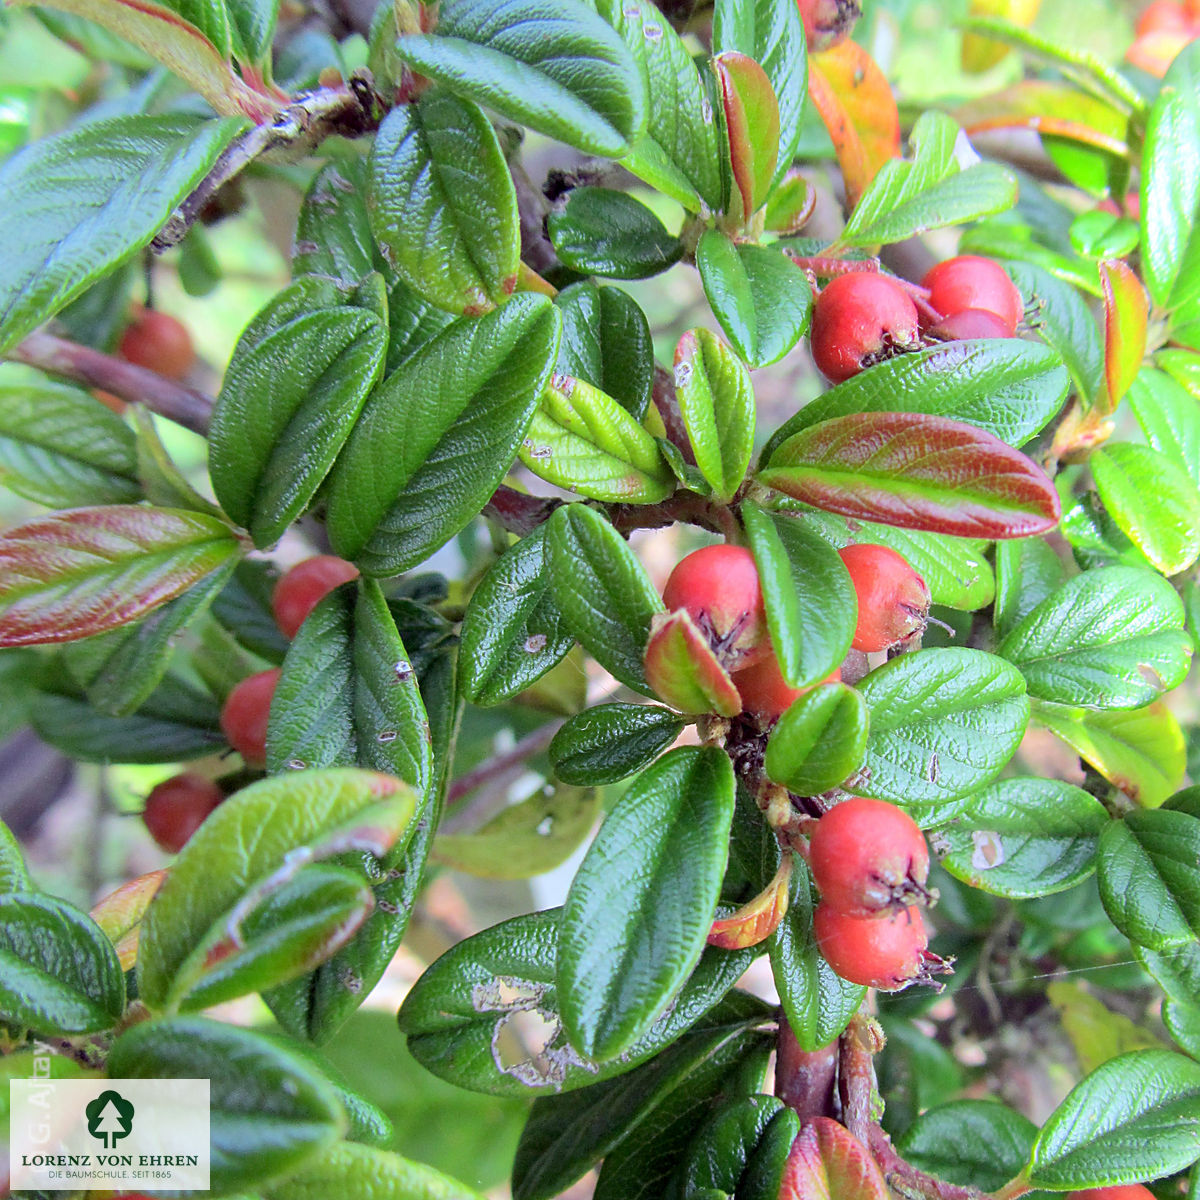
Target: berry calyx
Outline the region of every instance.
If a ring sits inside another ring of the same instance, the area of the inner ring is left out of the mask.
[[[930,291],[929,303],[944,319],[968,309],[981,309],[992,313],[1003,319],[1011,337],[1024,314],[1023,300],[1020,293],[1003,267],[992,259],[971,255],[961,255],[936,264],[924,277],[923,286]]]
[[[901,555],[887,547],[873,544],[855,544],[843,548],[839,553],[849,572],[858,602],[858,618],[851,647],[868,653],[886,650],[923,631],[927,625],[931,598],[928,586]]]
[[[664,603],[669,611],[686,610],[708,642],[722,665],[731,670],[760,658],[769,651],[765,611],[759,577],[752,553],[744,547],[722,544],[699,549],[683,558],[671,572],[663,592]]]
[[[859,0],[798,0],[798,6],[806,36],[807,47],[810,52],[816,53],[834,46],[848,37],[862,12]]]
[[[216,783],[196,773],[184,772],[171,777],[155,786],[148,795],[142,816],[147,829],[160,847],[171,853],[178,853],[211,812],[225,800],[224,792]]]
[[[1069,1194],[1066,1200],[1155,1200],[1154,1194],[1143,1184],[1117,1185],[1077,1191]]]
[[[985,309],[968,308],[944,317],[928,331],[931,339],[949,341],[990,338],[1012,338],[1016,333],[1008,325],[1005,319]]]
[[[832,278],[818,296],[814,309],[811,338],[812,357],[819,370],[831,381],[836,383],[849,378],[877,362],[918,347],[918,315],[915,305],[902,288],[891,278],[874,272],[852,272]]]
[[[195,361],[195,352],[191,338],[185,326],[173,316],[156,310],[139,308],[120,339],[119,352],[129,362],[175,380],[183,379],[191,369]]]
[[[359,569],[352,564],[333,555],[317,555],[302,561],[285,573],[275,587],[272,598],[272,607],[276,622],[283,634],[290,639],[295,637],[301,625],[324,596],[342,584],[359,577]]]
[[[743,710],[765,722],[775,721],[797,699],[820,684],[797,688],[788,684],[782,674],[776,655],[773,651],[757,662],[732,674],[733,681],[741,695]],[[840,669],[836,669],[820,683],[839,682],[841,677]]]
[[[273,668],[250,676],[239,682],[228,695],[220,715],[220,726],[231,746],[240,753],[248,766],[258,768],[265,767],[267,731],[271,703],[281,672],[281,668]]]
[[[912,818],[892,804],[868,798],[852,797],[834,806],[819,819],[809,845],[809,865],[823,902],[842,913],[862,917],[875,917],[887,911],[927,902],[933,897],[925,886],[929,870],[929,855],[924,836]]]
[[[932,977],[935,973],[949,973],[949,964],[928,950],[928,940],[920,909],[915,906],[891,912],[881,917],[855,918],[822,901],[814,913],[814,931],[820,951],[836,974],[850,982],[891,991],[901,990],[916,981],[940,987]]]

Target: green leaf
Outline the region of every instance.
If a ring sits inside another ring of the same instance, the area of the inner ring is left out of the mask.
[[[267,1189],[266,1200],[324,1200],[335,1195],[340,1200],[389,1200],[393,1197],[402,1197],[406,1200],[483,1200],[479,1192],[424,1164],[403,1157],[388,1150],[347,1142],[326,1150],[285,1181]]]
[[[426,300],[453,313],[474,315],[503,304],[516,287],[520,250],[519,221],[514,187],[495,131],[480,107],[443,89],[433,89],[414,103],[396,106],[383,121],[372,150],[367,205],[371,227],[389,264],[402,280]]]
[[[580,0],[523,0],[516,4],[497,0],[444,0],[439,6],[434,33],[401,37],[394,52],[415,71],[434,78],[504,116],[588,153],[615,156],[625,153],[645,125],[646,90],[634,62],[620,37]]]
[[[948,343],[929,349],[898,356],[874,366],[829,390],[816,400],[802,408],[770,437],[759,460],[766,463],[777,447],[794,434],[818,422],[849,414],[885,411],[921,412],[970,423],[1012,445],[1021,445],[1046,426],[1059,411],[1068,391],[1069,376],[1053,349],[1017,339],[990,339]],[[988,397],[986,409],[980,405],[979,396]]]
[[[1043,601],[1055,593],[1066,581],[1066,566],[1053,547],[1041,539],[1029,538],[997,542],[995,549],[995,571],[996,587],[994,621],[997,634],[1003,638]]]
[[[1139,371],[1127,394],[1128,403],[1150,445],[1167,456],[1195,482],[1200,481],[1200,406],[1188,390],[1163,370],[1147,366]]]
[[[218,500],[233,519],[249,530],[260,549],[271,546],[307,507],[343,447],[382,369],[387,341],[386,323],[376,314],[354,303],[353,293],[336,282],[306,276],[275,296],[242,333],[225,375],[210,431],[210,471]]]
[[[742,1179],[749,1171],[769,1173],[775,1186],[766,1189],[769,1197],[778,1197],[785,1161],[801,1125],[800,1117],[775,1097],[763,1094],[754,1094],[727,1101],[716,1108],[695,1136],[678,1173],[686,1196],[694,1196],[709,1188],[723,1197],[743,1192]],[[754,1162],[760,1154],[772,1160],[771,1164]],[[767,1181],[755,1178],[753,1185],[761,1186]]]
[[[709,331],[701,328],[689,331],[682,336],[675,349],[674,370],[677,400],[698,467],[720,500],[728,502],[742,484],[753,448],[756,414],[754,393],[747,370],[722,341]]]
[[[961,798],[991,781],[1015,753],[1026,727],[1030,710],[1023,679],[1015,668],[984,651],[962,648],[940,648],[904,654],[872,672],[858,685],[870,711],[870,732],[863,780],[855,782],[856,793],[896,803],[923,824],[939,824],[962,810]]]
[[[991,538],[1016,537],[1054,529],[1060,516],[1060,500],[1048,476],[1027,457],[975,426],[926,414],[873,412],[828,419],[792,435],[772,452],[767,469],[758,471],[758,481],[806,503],[853,518],[955,535]]]
[[[1029,1181],[1033,1186],[1064,1190],[1132,1183],[1148,1178],[1169,1175],[1193,1163],[1200,1126],[1200,1064],[1178,1054],[1151,1050],[1134,1052],[1108,1061],[1076,1085],[1043,1126],[1029,1160]]]
[[[149,410],[139,404],[130,409],[135,431],[136,469],[138,480],[147,500],[159,507],[181,508],[225,519],[223,510],[200,495],[187,479],[168,453]]]
[[[619,33],[632,54],[647,99],[645,131],[621,161],[627,169],[692,212],[699,212],[703,203],[712,211],[719,211],[724,204],[719,145],[711,100],[687,46],[651,0],[597,0],[596,6],[601,16]]]
[[[1097,871],[1101,897],[1108,915],[1118,929],[1136,943],[1158,951],[1187,942],[1200,933],[1200,819],[1183,812],[1160,810],[1132,810],[1123,821],[1111,823],[1100,840]]]
[[[561,290],[554,302],[562,314],[563,326],[556,371],[586,382],[610,396],[639,421],[645,416],[650,402],[654,375],[653,349],[648,321],[638,302],[616,286],[602,287],[586,279]]]
[[[88,123],[40,140],[8,160],[0,170],[0,192],[7,198],[0,220],[0,242],[6,249],[0,276],[0,353],[7,349],[147,244],[180,202],[197,185],[246,122],[237,119],[203,122],[192,117],[138,115]]]
[[[1028,613],[1002,640],[996,652],[1021,670],[1031,697],[1090,708],[1138,708],[1154,700],[1160,693],[1177,685],[1187,673],[1192,646],[1183,629],[1183,605],[1173,587],[1152,572],[1122,566],[1089,571],[1066,582]]]
[[[658,697],[685,714],[698,715],[712,713],[728,718],[736,717],[742,710],[742,699],[737,687],[692,616],[685,609],[654,617],[644,659],[645,676],[649,685]]]
[[[1003,1104],[989,1100],[957,1100],[922,1113],[899,1141],[898,1148],[908,1162],[921,1169],[953,1183],[989,1191],[998,1190],[1025,1167],[1037,1135],[1037,1127],[1026,1117]]]
[[[210,1095],[211,1190],[220,1194],[253,1187],[292,1173],[334,1144],[346,1132],[347,1120],[336,1087],[299,1054],[255,1032],[196,1016],[144,1022],[124,1032],[113,1044],[107,1065],[113,1078],[150,1079],[208,1078]]]
[[[617,782],[643,767],[674,742],[684,726],[684,719],[673,711],[653,705],[611,703],[591,707],[569,719],[555,735],[549,746],[550,761],[556,775],[565,782],[585,786]]]
[[[1162,1039],[1143,1023],[1111,1008],[1080,984],[1061,977],[1047,984],[1046,995],[1057,1012],[1065,1033],[1084,1073],[1089,1073],[1104,1062],[1130,1051],[1162,1048]]]
[[[377,270],[377,249],[371,229],[365,199],[370,177],[366,158],[351,158],[329,162],[317,172],[305,193],[298,217],[291,261],[293,277],[318,274],[354,287],[373,270]]]
[[[541,526],[511,547],[496,561],[475,589],[463,620],[459,658],[462,693],[473,703],[487,706],[507,701],[538,680],[567,654],[575,640],[550,593],[550,575],[545,526]]]
[[[0,588],[0,647],[69,641],[103,633],[143,617],[224,567],[241,549],[228,526],[212,517],[186,511],[135,506],[79,508],[34,520],[0,535],[0,567],[5,581]]]
[[[0,893],[21,892],[34,890],[24,862],[22,851],[14,835],[6,824],[0,820]]]
[[[1063,515],[1060,528],[1077,564],[1085,570],[1116,565],[1122,565],[1148,571],[1154,569],[1147,558],[1118,528],[1095,491],[1087,491]]]
[[[710,307],[737,353],[752,367],[764,367],[777,361],[796,345],[809,326],[812,305],[812,288],[802,270],[785,254],[772,247],[735,243],[720,231],[710,230],[701,237],[696,250],[696,263]]]
[[[571,1091],[625,1073],[668,1046],[718,1004],[751,962],[754,951],[730,952],[709,948],[671,1008],[621,1056],[601,1065],[582,1059],[564,1038],[555,978],[560,911],[556,909],[511,919],[457,943],[426,970],[410,992],[399,1012],[399,1026],[414,1057],[433,1073],[463,1088],[494,1094],[529,1097],[532,1089]],[[721,1021],[760,1020],[766,1009],[760,1002],[738,992],[711,1015],[739,1002]],[[533,1027],[543,1048],[536,1057],[508,1039],[512,1033]]]
[[[569,504],[556,511],[548,524],[552,595],[584,648],[617,679],[643,693],[651,694],[644,677],[643,657],[653,615],[666,609],[636,555],[606,519],[584,504]]]
[[[841,662],[849,651],[857,617],[857,603],[850,577],[838,553],[801,517],[768,514],[749,500],[740,508],[762,587],[771,642],[785,681],[795,688],[819,683]]]
[[[1194,941],[1159,952],[1139,945],[1133,947],[1134,953],[1141,964],[1163,990],[1167,998],[1192,1003],[1200,990],[1200,943]]]
[[[260,561],[244,560],[235,567],[232,578],[213,603],[213,614],[223,627],[248,649],[274,665],[281,664],[290,644],[277,627],[272,610],[272,594],[279,577],[278,570]]]
[[[476,516],[510,467],[556,357],[560,321],[556,309],[543,297],[525,293],[514,297],[502,308],[477,319],[457,320],[410,357],[369,398],[331,473],[328,489],[328,528],[335,552],[356,562],[366,574],[396,574],[421,562]]]
[[[111,942],[91,918],[57,898],[27,891],[0,894],[0,1017],[11,1024],[23,1026],[42,1036],[59,1036],[98,1032],[114,1028],[125,1008],[124,975]]]
[[[910,135],[913,160],[893,159],[885,162],[859,200],[836,244],[855,247],[897,242],[932,229],[973,220],[1011,208],[1016,203],[1018,187],[1014,173],[995,163],[980,162],[961,170],[954,154],[959,128],[948,116],[930,111],[920,115]]]
[[[552,211],[546,224],[557,255],[565,265],[578,272],[627,279],[642,279],[662,272],[679,260],[684,248],[679,239],[670,233],[651,209],[629,194],[612,189],[586,186],[571,190],[563,206]]]
[[[674,491],[674,479],[652,435],[617,401],[589,383],[556,373],[544,390],[519,450],[520,459],[533,474],[561,487],[595,499],[614,502],[656,503]]]
[[[1109,822],[1106,810],[1094,797],[1072,785],[1049,779],[1024,778],[1001,780],[969,797],[958,819],[940,832],[949,846],[941,865],[962,882],[990,893],[1016,898],[1045,895],[1074,886],[1093,872],[1099,838]]]
[[[867,744],[869,717],[867,707],[858,691],[840,682],[817,687],[794,702],[781,717],[768,741],[764,765],[767,776],[797,795],[815,796],[842,783],[862,766]]]
[[[1200,489],[1182,465],[1166,454],[1137,443],[1109,443],[1091,453],[1088,460],[1100,496],[1117,525],[1164,575],[1174,575],[1186,569],[1200,556]]]
[[[641,775],[605,819],[573,881],[562,914],[556,977],[563,1021],[569,1042],[584,1055],[604,1062],[620,1054],[646,1034],[694,969],[704,949],[725,868],[734,801],[734,779],[727,755],[713,748],[683,747],[669,753]]]
[[[72,386],[43,379],[21,379],[8,367],[0,370],[0,483],[18,495],[47,506],[67,508],[96,504],[130,503],[142,497],[136,473],[133,434],[124,421],[93,397]]]
[[[326,842],[332,852],[358,846],[382,856],[402,826],[411,820],[415,806],[412,790],[399,780],[365,770],[331,769],[294,774],[253,784],[226,800],[185,846],[146,915],[139,948],[139,996],[152,1009],[164,1009],[178,1003],[205,965],[195,952],[221,931],[231,912],[265,881],[277,886],[287,882],[286,864],[293,874]],[[353,823],[364,816],[369,822],[357,831]],[[296,852],[305,845],[311,848],[305,856]]]
[[[226,0],[226,7],[228,11],[233,53],[240,63],[265,64],[269,70],[271,46],[280,8],[280,0]]]

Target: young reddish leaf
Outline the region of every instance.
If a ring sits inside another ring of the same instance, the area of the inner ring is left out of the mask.
[[[728,916],[713,921],[707,943],[726,949],[741,949],[760,944],[774,932],[787,912],[790,880],[794,861],[791,854],[785,854],[774,877],[759,894]]]
[[[141,921],[150,902],[166,878],[167,870],[161,869],[140,876],[122,885],[99,901],[89,914],[113,943],[123,970],[128,971],[136,964],[138,937]]]
[[[680,610],[669,614],[659,614],[653,617],[645,657],[645,672],[647,681],[658,696],[682,712],[692,714],[715,713],[731,718],[742,710],[741,698],[736,687],[687,611]]]
[[[992,538],[1021,537],[1055,528],[1060,515],[1059,497],[1050,479],[1026,456],[972,425],[926,414],[877,412],[852,414],[817,423],[786,440],[772,455],[768,468],[757,475],[760,482],[816,507],[857,519],[960,536]]]
[[[752,217],[765,201],[777,165],[780,123],[778,104],[770,80],[762,68],[753,58],[735,51],[729,51],[715,57],[711,62],[718,81],[723,109],[732,172],[741,200],[743,221]]]
[[[887,1200],[889,1192],[879,1167],[866,1148],[843,1126],[829,1118],[817,1117],[805,1125],[793,1144],[783,1175],[778,1200]]]
[[[885,76],[869,54],[854,42],[847,40],[823,52],[810,56],[808,84],[809,94],[831,137],[845,181],[848,206],[852,208],[884,163],[900,153],[900,125],[896,102]]]
[[[1105,371],[1111,411],[1125,394],[1140,369],[1146,348],[1148,313],[1148,299],[1140,281],[1128,264],[1119,259],[1107,259],[1100,262],[1099,267],[1104,300],[1105,324]]]
[[[31,521],[0,536],[0,647],[69,641],[102,633],[139,619],[196,584],[239,551],[239,542],[226,524],[207,515],[180,510],[133,506],[113,506],[70,510]]]

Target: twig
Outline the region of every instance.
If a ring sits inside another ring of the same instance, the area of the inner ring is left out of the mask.
[[[803,1123],[817,1116],[833,1116],[835,1111],[834,1102],[837,1061],[837,1042],[819,1050],[810,1052],[802,1050],[785,1016],[781,1013],[779,1023],[775,1080],[775,1095],[796,1112]]]
[[[924,1200],[982,1200],[984,1193],[973,1187],[957,1185],[937,1178],[917,1168],[900,1157],[886,1132],[876,1124],[871,1124],[869,1131],[869,1147],[891,1188],[903,1196],[924,1198]]]
[[[445,804],[447,808],[458,802],[493,777],[527,761],[546,749],[563,722],[553,721],[538,728],[517,741],[511,749],[490,759],[452,781],[446,791]]]
[[[563,502],[557,499],[526,494],[501,484],[483,510],[483,516],[495,521],[506,530],[519,536],[526,536],[548,519]]]
[[[869,1017],[857,1013],[839,1039],[838,1087],[843,1109],[842,1122],[853,1136],[864,1145],[868,1144],[876,1092],[876,1078],[872,1056],[882,1049],[885,1042],[881,1028]]]

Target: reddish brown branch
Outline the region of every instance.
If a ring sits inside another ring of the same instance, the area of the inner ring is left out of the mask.
[[[795,1111],[803,1123],[817,1116],[833,1116],[835,1112],[835,1084],[837,1064],[837,1043],[809,1053],[801,1048],[785,1016],[781,1013],[778,1032],[775,1077],[775,1095]]]
[[[551,721],[528,734],[516,742],[510,750],[491,758],[451,782],[446,793],[445,804],[449,808],[483,785],[515,767],[519,767],[545,750],[563,723],[562,721]]]
[[[984,1194],[976,1188],[949,1183],[918,1169],[899,1156],[886,1132],[877,1125],[871,1124],[869,1131],[869,1147],[890,1187],[902,1196],[918,1198],[925,1200],[981,1200]]]

